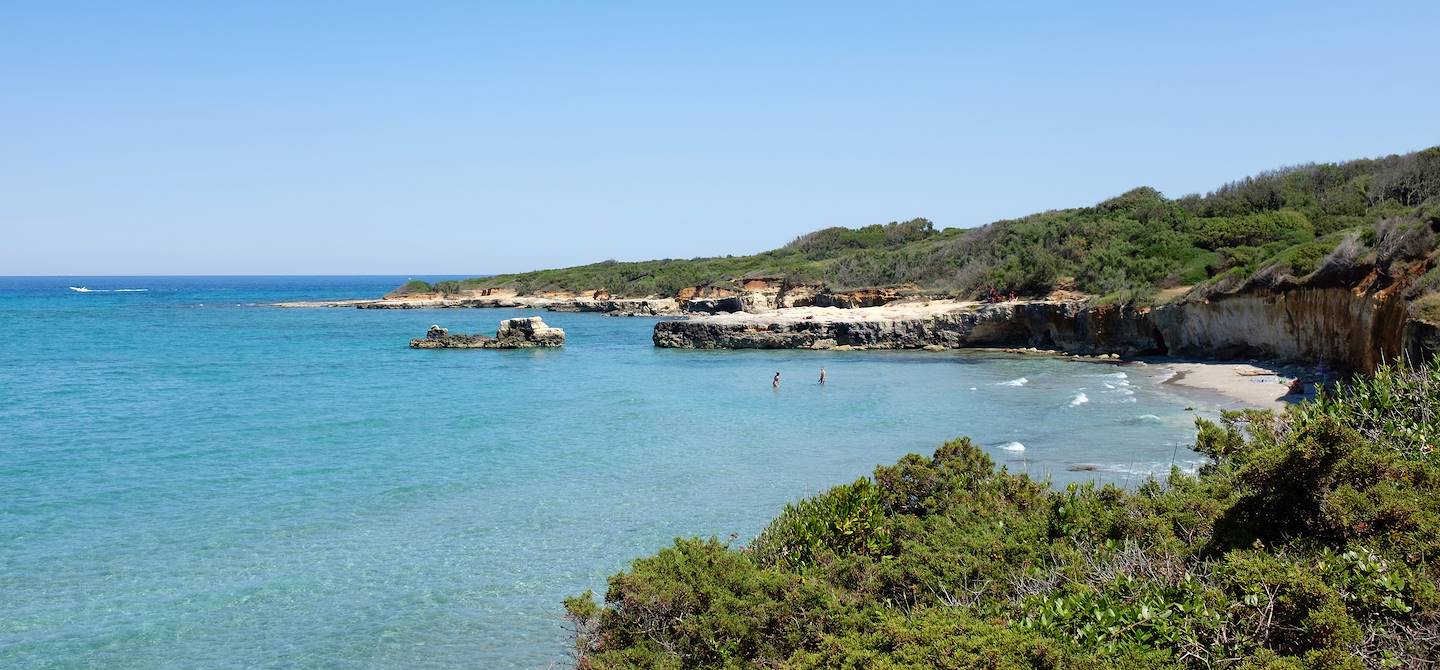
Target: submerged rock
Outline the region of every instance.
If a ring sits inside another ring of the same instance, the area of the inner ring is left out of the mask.
[[[502,320],[494,337],[478,334],[450,334],[448,330],[437,325],[432,325],[424,337],[411,340],[410,347],[420,349],[463,348],[498,349],[513,349],[563,346],[565,339],[564,330],[546,325],[540,316]]]

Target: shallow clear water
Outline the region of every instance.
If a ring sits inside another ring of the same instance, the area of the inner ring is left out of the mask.
[[[416,351],[405,344],[435,322],[460,331],[493,331],[499,320],[529,311],[276,309],[262,303],[311,298],[373,297],[405,278],[0,278],[0,667],[215,668],[219,667],[564,667],[566,642],[559,600],[590,587],[603,592],[604,578],[682,534],[750,537],[788,501],[855,478],[912,450],[928,453],[943,439],[970,434],[1007,467],[1062,482],[1093,478],[1135,485],[1143,473],[1192,463],[1193,410],[1204,402],[1158,385],[1161,366],[1114,366],[980,353],[830,352],[700,352],[654,349],[649,338],[654,320],[545,313],[546,322],[566,329],[570,343],[559,351]],[[66,286],[145,288],[144,292],[74,292]],[[821,366],[829,370],[829,385],[814,384]],[[777,369],[785,381],[777,393],[769,383]]]

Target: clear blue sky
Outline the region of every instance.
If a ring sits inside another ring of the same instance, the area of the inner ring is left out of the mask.
[[[1045,209],[1089,204],[1144,183],[1177,197],[1270,167],[1410,151],[1440,142],[1440,3],[1138,3],[1097,8],[1088,3],[1003,3],[986,9],[961,3],[514,3],[5,3],[0,9],[0,274],[486,273],[617,259],[748,253],[777,246],[808,230],[926,216],[941,226],[971,226]]]

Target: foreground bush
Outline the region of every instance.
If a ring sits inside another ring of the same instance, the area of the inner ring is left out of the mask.
[[[567,601],[581,668],[1185,668],[1440,668],[1440,458],[1435,455],[1440,366],[1421,370],[1383,368],[1376,376],[1278,414],[1256,411],[1227,413],[1219,424],[1200,420],[1196,449],[1213,460],[1193,477],[1177,471],[1132,491],[1087,485],[1058,490],[1001,469],[965,438],[944,444],[929,458],[912,454],[866,478],[789,507],[750,547],[732,547],[714,540],[684,539],[611,579],[603,606],[587,594]]]

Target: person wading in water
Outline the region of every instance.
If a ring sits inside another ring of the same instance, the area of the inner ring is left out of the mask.
[[[774,376],[772,383],[772,388],[779,389],[781,381],[780,372],[777,371]]]
[[[819,375],[819,384],[823,385],[826,383],[827,375],[825,368],[821,367]]]

